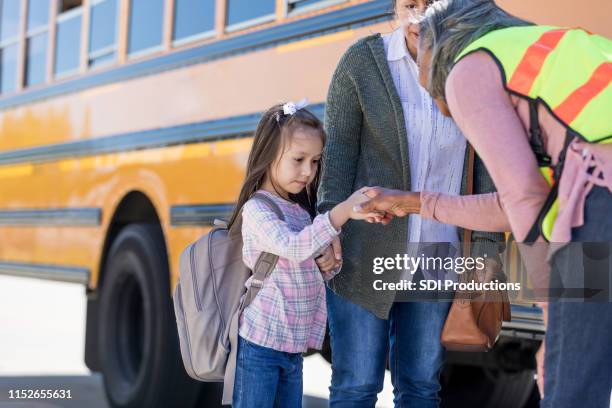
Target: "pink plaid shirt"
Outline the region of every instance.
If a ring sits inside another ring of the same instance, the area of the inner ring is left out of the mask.
[[[274,200],[283,212],[286,221],[280,220],[269,206],[260,200],[251,199],[244,205],[242,214],[243,260],[252,269],[261,252],[268,252],[280,256],[275,268],[264,282],[257,296],[241,315],[239,332],[240,336],[253,343],[280,351],[294,353],[304,353],[308,348],[321,349],[326,327],[326,301],[324,280],[320,271],[314,260],[331,242],[340,233],[330,224],[329,213],[319,215],[312,222],[308,213],[297,204],[292,203],[264,190],[258,190]],[[250,285],[250,278],[245,285]]]

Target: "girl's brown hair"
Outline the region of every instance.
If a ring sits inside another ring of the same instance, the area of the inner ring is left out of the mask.
[[[241,213],[242,207],[261,186],[279,153],[283,151],[288,140],[294,130],[303,127],[313,128],[319,131],[324,146],[326,137],[322,122],[316,116],[306,109],[300,109],[291,115],[284,115],[282,104],[278,104],[266,111],[260,120],[256,129],[252,146],[247,163],[246,174],[235,208],[229,222],[229,226],[231,230]],[[290,200],[298,204],[310,213],[312,218],[316,213],[316,193],[319,185],[322,161],[319,160],[315,177],[312,182],[308,185],[298,194],[289,194]]]

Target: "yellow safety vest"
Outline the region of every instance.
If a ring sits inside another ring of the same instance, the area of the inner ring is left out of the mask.
[[[570,29],[548,26],[522,26],[497,30],[489,33],[471,43],[455,58],[455,63],[473,52],[484,51],[491,55],[500,69],[505,88],[511,93],[529,100],[530,104],[541,103],[567,128],[569,137],[578,137],[589,143],[612,143],[612,58],[612,41],[581,29]],[[534,226],[546,239],[550,239],[557,213],[556,185]],[[542,166],[541,170],[550,185],[554,185],[551,168]],[[563,162],[565,150],[560,160],[559,171],[554,173],[558,178]],[[530,240],[535,240],[533,228]]]

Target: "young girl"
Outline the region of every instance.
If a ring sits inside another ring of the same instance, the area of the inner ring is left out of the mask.
[[[292,103],[274,106],[264,114],[257,127],[247,166],[246,176],[235,211],[230,222],[230,229],[242,209],[243,260],[251,269],[262,251],[279,255],[278,262],[254,300],[244,311],[240,319],[237,364],[233,397],[233,408],[253,407],[262,408],[276,406],[302,407],[302,355],[308,348],[321,349],[326,327],[325,284],[315,258],[324,253],[348,219],[375,220],[376,214],[360,214],[352,210],[354,206],[367,200],[362,188],[328,212],[314,217],[316,199],[325,135],[322,124],[312,113]],[[250,197],[256,192],[265,194],[277,203],[286,221],[281,220],[267,203]]]

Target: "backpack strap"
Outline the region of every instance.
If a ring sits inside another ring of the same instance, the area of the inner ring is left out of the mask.
[[[566,135],[564,144],[553,170],[553,185],[550,192],[535,221],[523,242],[531,246],[540,235],[547,241],[548,241],[542,232],[541,225],[548,212],[556,200],[558,195],[558,184],[564,165],[565,158],[568,148],[575,136],[568,128]],[[542,134],[539,122],[537,100],[533,100],[529,99],[530,131],[530,146],[536,157],[539,167],[552,167],[552,162],[550,156],[546,153],[543,145]]]
[[[530,138],[529,142],[532,150],[536,157],[539,167],[547,167],[551,166],[551,157],[545,152],[541,128],[539,123],[538,110],[538,104],[536,100],[529,99],[528,102],[529,109],[530,129],[529,127]]]
[[[285,218],[284,215],[282,211],[276,202],[268,196],[264,194],[255,192],[251,197],[265,202],[270,208],[278,217],[280,219],[285,222]]]
[[[262,252],[259,256],[253,268],[253,275],[242,306],[243,310],[253,301],[262,287],[264,281],[270,274],[273,270],[278,260],[278,255],[266,252]],[[260,193],[256,193],[251,197],[262,201],[282,220],[285,221],[285,217],[277,203],[265,194]]]
[[[571,143],[576,136],[568,130],[566,133],[564,144],[553,172],[553,185],[535,221],[523,242],[531,246],[536,241],[539,236],[542,236],[548,243],[548,239],[543,235],[542,228],[542,224],[546,216],[556,200],[558,196],[558,182],[560,179],[563,169],[568,148]]]

